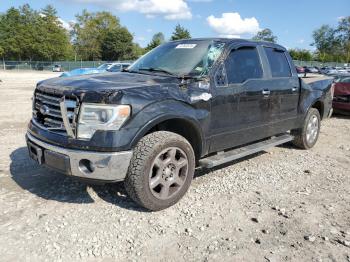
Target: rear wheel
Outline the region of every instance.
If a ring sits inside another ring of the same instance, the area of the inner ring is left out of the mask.
[[[142,138],[134,149],[134,152],[125,182],[125,188],[131,198],[136,202],[147,209],[155,211],[164,209],[173,205],[181,199],[187,191],[189,187],[193,177],[195,166],[195,159],[193,150],[189,142],[181,136],[170,132],[160,131],[162,132],[155,132]]]
[[[320,131],[321,119],[320,115],[318,110],[314,108],[311,108],[308,112],[306,117],[304,121],[304,124],[302,128],[297,130],[293,130],[291,134],[295,136],[294,142],[293,140],[294,145],[300,148],[305,149],[309,149],[313,147],[316,143],[318,139]]]

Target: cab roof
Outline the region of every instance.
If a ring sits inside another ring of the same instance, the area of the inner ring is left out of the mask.
[[[188,39],[173,41],[174,42],[178,42],[197,41],[218,41],[223,42],[228,44],[239,43],[253,43],[259,45],[266,46],[268,47],[281,49],[285,51],[286,51],[286,48],[282,46],[271,42],[261,41],[257,41],[245,39],[235,38],[190,38],[192,39]]]

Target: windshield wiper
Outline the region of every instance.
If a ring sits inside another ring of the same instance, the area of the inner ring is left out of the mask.
[[[165,74],[176,77],[180,77],[179,76],[173,73],[161,68],[155,68],[149,67],[151,68],[140,68],[137,70],[142,71],[157,72],[165,73]]]
[[[192,79],[196,81],[198,81],[207,80],[208,78],[208,76],[204,75],[199,75],[197,76],[185,74],[185,75],[180,76],[180,78],[185,80],[188,79]]]

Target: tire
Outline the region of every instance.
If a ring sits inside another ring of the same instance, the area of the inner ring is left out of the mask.
[[[320,114],[318,110],[314,108],[311,108],[308,112],[306,116],[304,121],[303,126],[301,129],[295,130],[292,131],[292,135],[295,137],[293,143],[296,146],[302,149],[310,149],[315,145],[317,141],[319,136],[321,123],[321,119]]]
[[[135,147],[127,175],[124,183],[127,192],[131,199],[146,209],[153,211],[158,211],[169,207],[177,203],[187,192],[193,178],[195,167],[195,157],[193,149],[189,142],[181,136],[174,133],[163,131],[152,133],[142,138]]]

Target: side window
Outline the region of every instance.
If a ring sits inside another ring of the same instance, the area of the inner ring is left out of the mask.
[[[291,71],[285,52],[276,50],[272,48],[268,48],[264,47],[270,65],[272,76],[273,77],[290,77],[291,75]]]
[[[235,84],[242,83],[247,80],[250,79],[262,78],[263,74],[262,68],[258,52],[255,47],[244,47],[236,50],[232,50],[230,54],[225,63],[226,71],[228,80],[228,84]]]

